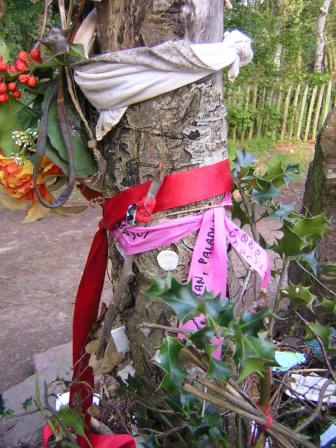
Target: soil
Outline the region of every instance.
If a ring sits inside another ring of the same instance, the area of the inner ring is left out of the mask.
[[[89,208],[80,214],[67,217],[51,214],[42,220],[31,224],[21,224],[25,213],[0,209],[0,254],[1,258],[0,281],[0,393],[23,380],[34,372],[33,354],[71,340],[71,324],[74,299],[86,258],[101,212],[99,208]],[[104,301],[108,299],[110,290],[107,286],[104,293]]]

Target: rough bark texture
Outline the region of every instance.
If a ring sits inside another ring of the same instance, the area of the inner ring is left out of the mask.
[[[226,138],[226,109],[223,103],[221,74],[209,77],[173,92],[131,107],[117,128],[107,136],[104,142],[103,152],[108,161],[108,171],[105,188],[108,193],[113,194],[125,188],[151,179],[160,161],[165,165],[168,173],[188,168],[211,164],[227,157]],[[97,4],[99,27],[98,35],[102,52],[133,47],[141,45],[152,46],[171,39],[175,40],[184,38],[196,42],[219,41],[223,36],[223,0],[104,0]],[[144,322],[156,322],[164,325],[169,323],[171,314],[168,308],[159,302],[154,302],[145,297],[151,275],[166,277],[166,273],[159,267],[156,258],[158,251],[153,251],[136,257],[135,265],[136,279],[125,295],[120,312],[120,320],[126,324],[128,336],[131,342],[133,363],[139,377],[152,379],[157,375],[157,369],[153,367],[149,361],[155,350],[161,343],[162,331],[154,330],[145,333],[137,328],[138,324]],[[178,271],[173,273],[181,280],[186,280],[194,238],[193,235],[170,248],[177,252],[179,257]],[[112,275],[114,280],[118,277],[122,263],[122,257],[111,246]]]
[[[318,72],[322,72],[322,64],[324,55],[325,43],[325,34],[326,22],[328,14],[329,9],[331,4],[331,0],[324,0],[322,6],[320,7],[319,14],[317,22],[317,38],[315,58],[314,70]]]
[[[325,124],[318,137],[315,149],[315,156],[309,167],[307,177],[303,202],[304,206],[303,213],[308,212],[313,215],[323,212],[327,217],[331,224],[330,229],[319,245],[318,250],[318,257],[319,263],[336,264],[336,155],[335,151],[336,143],[336,109],[335,107],[328,117]],[[320,273],[319,276],[321,281],[336,292],[336,280],[335,275],[331,276]],[[304,274],[293,268],[290,276],[292,281],[296,282],[300,282],[304,281]],[[325,296],[329,294],[317,284],[317,289],[320,290],[320,294]]]

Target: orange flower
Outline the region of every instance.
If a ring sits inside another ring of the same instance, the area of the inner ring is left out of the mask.
[[[19,164],[12,158],[8,158],[0,154],[0,183],[9,195],[19,200],[22,199],[33,201],[38,200],[34,192],[34,188],[32,176],[33,170],[33,164],[28,160],[24,160],[23,164]],[[44,157],[40,171],[38,175],[37,182],[43,198],[50,200],[51,198],[45,186],[46,177],[56,175],[61,173],[61,170],[46,157]]]

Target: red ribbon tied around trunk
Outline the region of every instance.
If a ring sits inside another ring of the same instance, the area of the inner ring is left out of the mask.
[[[88,365],[90,355],[85,352],[85,346],[89,342],[90,332],[97,319],[101,295],[104,283],[108,253],[108,246],[107,231],[112,230],[117,223],[125,219],[128,208],[131,204],[137,204],[137,210],[136,219],[142,222],[149,222],[153,213],[175,208],[224,194],[231,190],[232,184],[229,161],[225,160],[208,166],[177,172],[166,176],[155,200],[145,199],[151,183],[147,182],[126,189],[106,201],[103,207],[103,218],[94,237],[78,289],[74,310],[73,325],[73,377],[70,392],[70,407],[78,409],[86,417],[87,435],[94,448],[135,448],[135,440],[129,435],[99,435],[90,433],[89,428],[90,418],[86,411],[92,402],[94,379],[92,368]],[[89,448],[85,439],[79,438],[80,448]],[[48,448],[46,437],[44,443],[44,448]],[[51,430],[47,427],[46,432]]]

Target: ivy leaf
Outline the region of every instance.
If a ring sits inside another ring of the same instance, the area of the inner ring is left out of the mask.
[[[82,415],[79,411],[75,409],[71,409],[67,406],[61,408],[57,414],[57,416],[63,423],[67,428],[71,428],[75,434],[83,436],[85,435],[85,424],[84,419]],[[54,419],[54,422],[57,426],[57,419]]]
[[[181,366],[178,359],[179,354],[183,346],[176,337],[167,337],[164,342],[160,349],[159,355],[156,360],[155,363],[158,367],[162,368],[166,374],[163,379],[160,386],[168,392],[173,392],[178,389],[184,379],[187,375],[187,373]]]
[[[242,332],[246,335],[257,336],[257,333],[263,329],[264,329],[263,319],[269,316],[269,312],[268,308],[265,308],[259,312],[253,313],[249,311],[244,311],[239,322],[239,326]]]
[[[225,380],[229,379],[232,375],[232,371],[230,367],[226,362],[222,361],[218,361],[212,358],[211,358],[209,362],[207,374],[207,377],[212,379]]]
[[[280,194],[280,188],[275,187],[270,184],[268,187],[262,190],[257,189],[253,189],[251,195],[251,200],[252,200],[260,205],[272,199]]]

